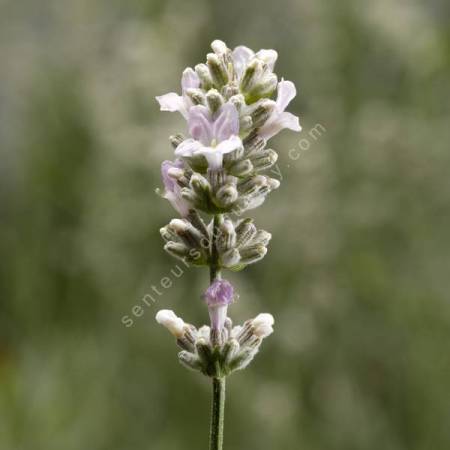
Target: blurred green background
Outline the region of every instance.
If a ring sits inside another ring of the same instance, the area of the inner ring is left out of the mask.
[[[277,328],[249,369],[228,379],[225,449],[386,450],[447,450],[450,446],[450,214],[450,88],[450,4],[443,0],[387,0],[373,1],[277,0],[209,2],[205,0],[79,0],[0,0],[0,450],[144,450],[207,449],[210,391],[209,381],[178,366],[173,338],[153,320],[157,309],[173,309],[186,320],[199,325],[207,321],[207,310],[198,296],[207,285],[207,271],[189,268],[178,280],[170,274],[176,263],[163,251],[158,229],[175,216],[168,203],[156,197],[161,160],[173,157],[167,136],[186,128],[180,115],[159,112],[154,96],[179,89],[182,68],[203,61],[213,38],[224,39],[230,47],[275,48],[279,53],[277,74],[295,82],[300,93],[289,109],[300,115],[304,131],[299,135],[286,131],[270,144],[280,152],[279,167],[284,183],[254,215],[258,225],[274,235],[265,261],[231,276],[242,298],[230,310],[237,323],[264,311],[274,314]],[[154,286],[164,293],[128,328],[121,322]],[[308,132],[318,123],[327,130],[315,139]],[[172,288],[162,289],[159,281],[166,275],[174,279]]]

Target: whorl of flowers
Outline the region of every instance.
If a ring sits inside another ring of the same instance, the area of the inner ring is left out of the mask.
[[[275,50],[261,50],[256,53],[243,45],[230,50],[223,41],[216,40],[211,45],[213,52],[207,55],[206,62],[184,70],[181,81],[181,94],[171,93],[156,97],[162,111],[179,112],[187,120],[186,133],[171,136],[175,160],[162,162],[163,196],[168,200],[180,216],[161,229],[166,251],[187,263],[197,266],[209,266],[211,270],[211,283],[203,296],[207,304],[211,320],[211,328],[197,330],[192,325],[188,326],[173,314],[165,311],[156,319],[176,334],[178,342],[185,350],[179,354],[181,362],[210,376],[219,376],[246,365],[257,351],[262,339],[272,332],[273,318],[268,314],[261,314],[241,327],[232,328],[227,312],[228,305],[235,299],[234,290],[229,282],[221,279],[221,269],[240,270],[264,257],[271,237],[270,233],[258,229],[251,218],[240,218],[244,212],[260,206],[270,192],[279,187],[279,181],[263,173],[276,163],[278,155],[274,150],[266,147],[267,141],[284,128],[301,131],[298,118],[285,110],[297,93],[292,81],[280,80],[273,70],[278,56]],[[211,355],[214,348],[221,348],[225,353],[217,366],[211,369]]]

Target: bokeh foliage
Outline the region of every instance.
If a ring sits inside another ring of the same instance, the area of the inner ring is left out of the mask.
[[[159,229],[174,215],[167,203],[155,196],[161,161],[173,155],[166,137],[184,127],[181,117],[159,111],[153,96],[178,89],[181,70],[202,60],[210,41],[219,37],[232,46],[244,44],[254,48],[277,48],[280,56],[277,72],[296,83],[300,91],[291,109],[300,115],[304,130],[301,136],[286,132],[272,143],[280,152],[281,186],[256,213],[257,225],[274,233],[268,255],[263,262],[231,276],[242,298],[230,310],[237,322],[266,310],[276,317],[276,331],[248,370],[229,378],[225,444],[227,449],[446,450],[450,444],[450,288],[449,185],[450,149],[450,5],[442,0],[327,1],[323,0],[237,1],[107,1],[5,0],[0,3],[0,331],[0,448],[6,450],[206,449],[209,408],[209,382],[179,367],[172,339],[152,319],[158,308],[171,308],[187,320],[200,325],[208,316],[198,294],[208,285],[206,272],[189,268],[178,280],[171,272],[177,264],[163,252]],[[129,329],[120,321],[138,304],[144,309]],[[327,131],[315,140],[307,132],[319,122]],[[151,293],[157,302],[148,308],[141,299]],[[166,275],[174,281],[168,290],[158,284]],[[308,150],[299,151],[298,138],[308,139]]]

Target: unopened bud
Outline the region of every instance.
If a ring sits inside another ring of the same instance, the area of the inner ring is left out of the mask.
[[[228,75],[224,66],[222,62],[218,56],[213,53],[207,54],[207,65],[212,78],[212,80],[215,86],[220,88],[225,85],[228,81]]]
[[[276,89],[278,84],[278,80],[276,74],[271,74],[258,81],[258,83],[254,85],[249,94],[252,98],[257,100],[258,98],[267,97],[271,96]]]
[[[230,166],[228,170],[231,175],[238,177],[243,177],[249,174],[253,171],[253,166],[252,162],[248,159],[243,160],[239,161]]]
[[[230,206],[235,202],[239,195],[237,190],[235,186],[231,185],[226,185],[224,186],[223,186],[217,191],[216,196],[217,202],[220,206],[225,208]]]
[[[235,266],[239,263],[241,258],[240,257],[239,251],[235,248],[234,248],[220,255],[220,259],[223,266],[227,267],[231,267]]]
[[[228,51],[229,50],[224,42],[220,40],[215,40],[211,43],[211,47],[214,52],[218,55],[222,55]]]
[[[236,244],[237,247],[243,247],[253,239],[257,232],[256,226],[252,223],[252,219],[244,219],[236,228],[237,239]]]
[[[199,64],[195,66],[195,71],[199,77],[201,82],[201,87],[206,91],[210,89],[213,85],[211,74],[207,65],[205,64]]]
[[[169,139],[174,149],[178,147],[185,139],[183,135],[179,134],[175,134],[177,135],[171,135]]]
[[[236,242],[236,234],[231,220],[226,219],[219,227],[220,232],[217,238],[217,244],[220,251],[223,252],[228,250],[235,246]]]
[[[252,121],[254,127],[261,127],[267,120],[273,112],[275,108],[275,102],[271,100],[265,99],[256,108],[251,114]]]
[[[267,249],[264,245],[260,244],[256,244],[240,249],[241,263],[247,264],[251,264],[256,262],[262,259],[267,253]]]
[[[272,315],[268,313],[262,313],[253,319],[251,323],[252,327],[252,331],[254,335],[260,338],[264,338],[270,335],[273,331],[274,319]]]
[[[201,89],[193,88],[191,88],[186,91],[186,94],[191,100],[194,105],[204,105],[206,104],[206,100],[205,95]]]
[[[256,170],[265,170],[273,166],[276,162],[278,158],[278,154],[273,150],[271,149],[267,149],[262,152],[262,154],[251,158],[252,164]]]
[[[189,256],[189,248],[184,244],[180,242],[174,242],[170,241],[165,244],[164,249],[166,251],[171,255],[179,259],[186,260]]]
[[[215,89],[210,89],[206,95],[206,100],[210,109],[212,113],[214,113],[219,110],[219,108],[223,105],[224,101],[224,100],[221,94]]]
[[[253,59],[247,66],[241,81],[240,85],[242,92],[247,92],[251,90],[254,85],[256,81],[260,76],[263,70],[262,62],[257,59]]]
[[[201,371],[202,365],[199,358],[196,354],[183,350],[185,351],[181,351],[178,355],[179,360],[182,365],[189,369],[197,371]]]
[[[210,191],[210,185],[207,179],[201,175],[197,173],[193,174],[190,180],[190,184],[195,193],[200,196],[208,195]]]
[[[171,334],[172,334],[177,338],[181,338],[184,334],[185,325],[184,321],[180,318],[176,316],[174,312],[170,310],[161,310],[156,314],[155,318],[157,322],[167,328]]]

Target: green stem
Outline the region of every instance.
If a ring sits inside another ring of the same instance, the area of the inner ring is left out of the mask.
[[[223,442],[224,411],[225,401],[225,378],[212,378],[213,386],[212,413],[211,419],[210,438],[210,450],[222,450]]]
[[[223,442],[224,415],[225,397],[225,378],[212,377],[213,391],[211,419],[210,432],[210,450],[222,450]],[[217,279],[221,279],[221,274],[219,261],[219,257],[216,244],[216,238],[218,234],[218,228],[222,220],[222,215],[215,215],[213,222],[213,233],[211,245],[210,281],[212,283]]]

